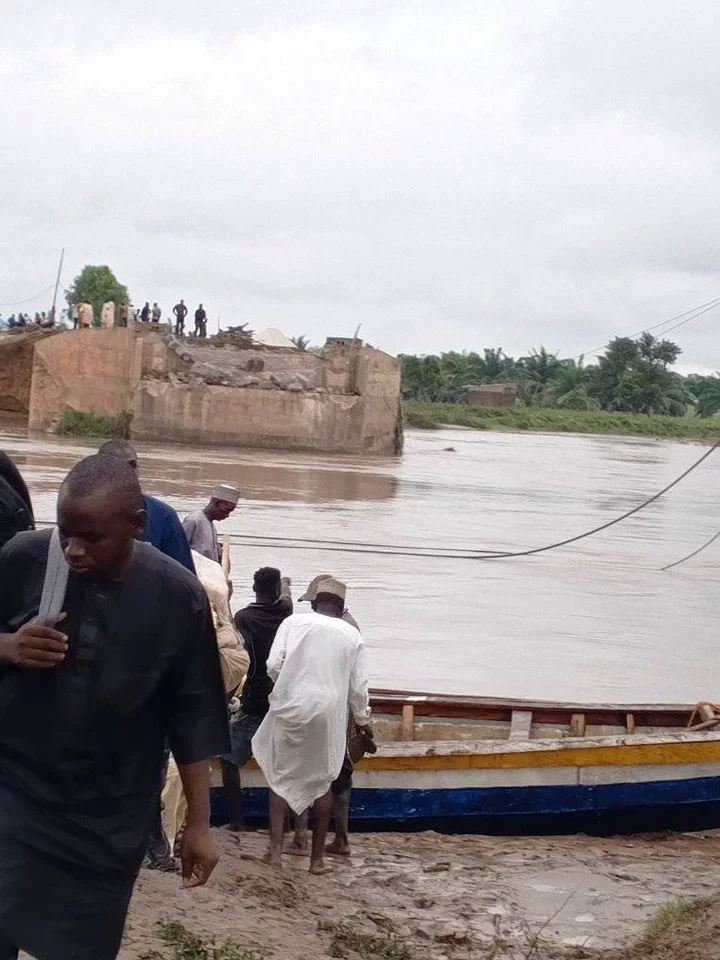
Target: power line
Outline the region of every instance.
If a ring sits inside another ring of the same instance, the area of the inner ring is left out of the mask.
[[[694,320],[703,314],[708,312],[718,306],[719,302],[711,305],[700,311],[693,316],[689,317],[670,327],[663,331],[661,335],[664,336],[682,326]]]
[[[720,305],[720,297],[699,305],[689,310],[650,326],[645,327],[636,333],[631,335],[632,340],[646,332],[656,330],[661,327],[679,320],[682,322],[662,332],[662,336],[693,320]],[[580,354],[579,357],[591,355],[606,349],[607,343]]]
[[[37,294],[24,300],[13,302],[0,302],[0,307],[19,306],[37,299],[53,290],[55,285],[54,281],[49,287]]]

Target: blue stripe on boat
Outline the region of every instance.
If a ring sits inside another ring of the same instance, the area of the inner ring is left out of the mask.
[[[720,777],[590,786],[549,786],[420,790],[355,788],[352,793],[351,820],[356,829],[412,830],[429,828],[446,832],[524,833],[531,832],[630,832],[664,829],[705,829],[720,825]],[[267,821],[267,789],[254,788],[243,791],[246,818],[252,822]],[[226,822],[224,798],[220,787],[213,790],[213,820],[218,823]]]

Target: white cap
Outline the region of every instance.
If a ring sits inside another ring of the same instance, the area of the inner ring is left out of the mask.
[[[217,500],[225,501],[236,505],[240,497],[240,492],[235,488],[231,486],[223,484],[216,484],[211,491],[211,498]]]

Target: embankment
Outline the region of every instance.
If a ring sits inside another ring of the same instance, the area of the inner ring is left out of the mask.
[[[461,426],[482,430],[536,431],[563,433],[601,434],[676,439],[692,439],[711,442],[720,438],[720,420],[713,418],[704,419],[697,417],[674,417],[658,415],[611,413],[599,410],[579,411],[545,408],[518,407],[496,408],[470,406],[465,404],[447,404],[406,401],[404,405],[406,426],[434,430],[444,426]]]

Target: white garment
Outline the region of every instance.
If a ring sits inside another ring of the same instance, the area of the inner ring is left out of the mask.
[[[357,629],[340,619],[312,612],[289,617],[279,627],[267,661],[267,674],[275,684],[269,698],[269,711],[252,740],[253,755],[261,769],[270,788],[287,802],[294,813],[301,814],[317,799],[325,794],[339,774],[345,755],[348,707],[358,725],[367,724],[370,714],[366,655],[361,635]]]
[[[193,550],[192,555],[196,573],[209,599],[213,615],[222,672],[226,691],[229,695],[240,686],[246,676],[249,664],[249,656],[235,627],[229,604],[229,588],[220,564],[213,561]]]
[[[109,301],[104,303],[101,310],[101,326],[104,328],[110,328],[114,327],[115,317],[115,305],[113,301]]]
[[[174,847],[175,841],[184,821],[187,810],[187,804],[177,765],[172,754],[169,759],[166,781],[162,793],[162,823],[164,832],[172,851]]]

